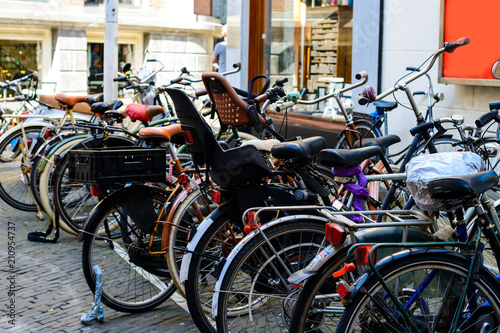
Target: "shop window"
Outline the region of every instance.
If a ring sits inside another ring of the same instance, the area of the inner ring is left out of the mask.
[[[104,45],[103,43],[88,43],[88,66],[89,70],[88,83],[89,93],[97,93],[102,92],[103,79],[101,74],[103,73]],[[125,63],[134,63],[133,54],[133,44],[118,44],[118,65],[117,72],[121,72],[122,68]]]
[[[271,23],[270,72],[272,78],[281,77],[288,77],[288,83],[285,89],[305,91],[305,98],[314,99],[325,95],[334,89],[351,81],[352,45],[352,1],[338,0],[306,0],[302,1],[288,0],[272,0],[271,13]],[[305,106],[297,106],[294,113],[313,116],[331,117],[335,115],[336,104],[323,102],[318,105]]]
[[[141,4],[141,0],[118,0],[119,4],[135,6],[135,7],[139,7]],[[106,2],[103,0],[85,0],[85,4],[88,5],[94,5],[103,4]]]
[[[13,80],[28,74],[30,70],[38,71],[41,67],[41,55],[42,53],[41,42],[34,41],[0,40],[0,81]],[[26,82],[25,85],[29,85],[29,82]]]

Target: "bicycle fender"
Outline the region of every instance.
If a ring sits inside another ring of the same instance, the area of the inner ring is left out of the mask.
[[[71,142],[80,139],[90,137],[90,135],[75,135],[77,136],[72,136],[60,142],[50,150],[40,163],[39,167],[38,172],[43,172],[46,165],[51,156],[62,146],[69,142]]]
[[[11,134],[17,131],[21,131],[21,125],[16,125],[8,130],[7,132],[3,133],[2,134],[0,137],[0,143],[7,137]],[[33,123],[25,124],[24,123],[22,127],[25,129],[29,129],[31,127],[47,127],[51,124],[40,122]]]
[[[217,208],[202,221],[197,228],[196,232],[193,237],[191,241],[187,244],[187,251],[184,255],[182,260],[179,274],[181,282],[186,282],[189,269],[192,257],[192,253],[196,248],[201,238],[208,228],[220,218],[223,218],[226,213],[235,208],[236,201],[230,200]]]
[[[330,220],[320,216],[310,215],[295,215],[281,218],[275,220],[262,225],[261,230],[256,229],[251,232],[244,237],[234,248],[231,252],[226,259],[223,267],[219,275],[220,276],[224,276],[231,264],[234,259],[239,253],[244,246],[251,241],[256,237],[259,237],[260,233],[265,231],[271,227],[281,224],[286,223],[290,223],[294,221],[301,220],[316,220],[326,223]],[[222,279],[218,278],[216,283],[213,297],[212,310],[214,318],[217,314],[217,305],[221,287]]]
[[[315,275],[328,260],[336,256],[341,250],[349,248],[352,244],[350,237],[347,237],[346,241],[340,245],[330,245],[324,249],[303,269],[296,272],[289,277],[288,281],[293,284],[299,284],[308,278]],[[383,227],[383,223],[381,223],[381,228],[376,228],[359,231],[355,233],[356,243],[378,243],[401,242],[403,238],[404,228],[400,227]],[[409,228],[407,241],[436,241],[435,237],[427,232],[417,228]]]
[[[379,269],[386,265],[390,265],[394,261],[403,257],[420,253],[432,253],[439,256],[445,253],[448,255],[452,255],[466,261],[470,261],[471,258],[463,254],[461,254],[455,251],[439,248],[421,248],[419,249],[412,249],[404,250],[388,256],[382,259],[375,264],[376,268]],[[354,282],[352,292],[350,299],[353,299],[355,295],[368,279],[369,279],[376,274],[372,271],[368,271],[362,275]]]

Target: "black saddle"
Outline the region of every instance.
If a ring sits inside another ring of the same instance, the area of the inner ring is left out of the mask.
[[[353,167],[361,164],[365,160],[375,156],[383,156],[383,150],[378,146],[368,146],[370,147],[365,147],[353,149],[326,149],[321,151],[317,156],[319,163],[331,167]]]
[[[401,141],[401,139],[396,135],[386,135],[381,137],[364,139],[355,142],[352,148],[356,148],[372,146],[377,146],[381,147],[384,151],[390,146]]]
[[[376,107],[377,111],[381,111],[383,112],[392,110],[397,107],[397,103],[395,102],[379,101],[377,101],[372,104]]]
[[[91,108],[91,112],[94,113],[103,114],[107,111],[120,109],[119,108],[123,105],[123,102],[119,100],[113,100],[115,101],[107,102],[101,102],[92,104]]]
[[[289,159],[295,158],[302,159],[307,159],[317,154],[326,147],[326,142],[324,138],[319,136],[315,137],[288,142],[284,142],[274,145],[271,150],[271,154],[276,158]]]
[[[443,200],[445,207],[451,209],[458,205],[462,205],[464,201],[466,201],[477,196],[491,188],[497,184],[499,179],[497,174],[492,170],[467,175],[444,177],[430,181],[428,185],[430,196],[435,199]]]

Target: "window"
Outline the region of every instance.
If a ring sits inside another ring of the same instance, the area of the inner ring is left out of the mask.
[[[33,41],[0,40],[0,81],[11,80],[24,76],[27,72],[28,69],[37,71],[41,66],[41,42]]]
[[[104,45],[103,43],[89,43],[87,51],[88,53],[88,61],[89,75],[88,79],[89,93],[97,93],[102,92],[102,85],[103,81],[102,76],[97,75],[103,73]],[[134,44],[118,44],[118,65],[117,72],[121,72],[122,69],[125,63],[134,63],[133,53],[134,49]]]

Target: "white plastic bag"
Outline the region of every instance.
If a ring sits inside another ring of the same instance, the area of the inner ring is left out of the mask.
[[[407,185],[410,192],[419,208],[423,210],[436,211],[442,207],[440,200],[431,198],[428,189],[428,183],[434,179],[449,176],[455,176],[476,173],[484,169],[484,165],[481,157],[477,154],[470,152],[449,152],[445,153],[428,154],[415,157],[411,159],[406,168],[407,180]]]

